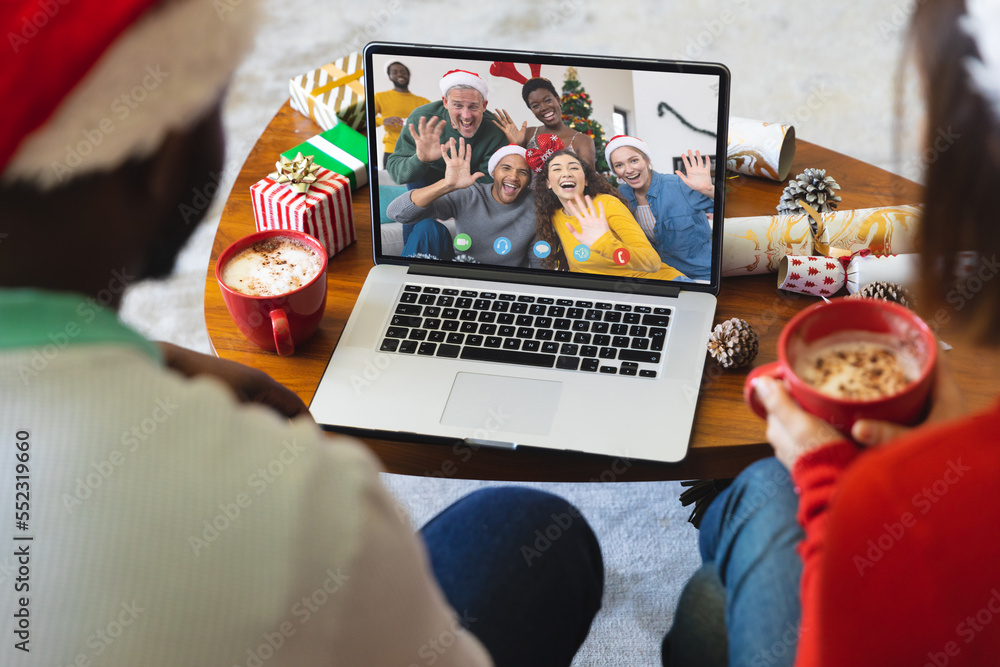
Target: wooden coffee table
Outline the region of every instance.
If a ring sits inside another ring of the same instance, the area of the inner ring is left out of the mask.
[[[513,451],[456,449],[446,444],[367,440],[388,471],[403,474],[491,480],[572,481],[630,481],[733,477],[750,462],[772,453],[765,439],[765,424],[746,408],[741,397],[746,371],[723,371],[709,358],[699,399],[688,456],[679,464],[659,464],[566,452],[526,449]],[[226,311],[214,274],[216,257],[233,241],[255,231],[249,187],[272,170],[278,155],[319,132],[320,128],[285,104],[277,113],[245,161],[226,204],[214,242],[205,289],[205,318],[216,355],[261,369],[296,392],[308,405],[373,262],[368,188],[352,193],[357,242],[330,259],[327,310],[318,333],[288,358],[258,349],[241,335]],[[918,202],[922,200],[921,186],[868,164],[799,140],[791,175],[809,167],[824,168],[842,185],[842,210]],[[775,360],[777,335],[788,318],[817,299],[778,291],[774,274],[724,279],[718,301],[716,322],[737,316],[747,320],[760,335],[760,352],[755,365]],[[947,355],[973,407],[983,407],[1000,392],[1000,385],[983,377],[982,367],[997,368],[997,353],[957,347]],[[729,180],[725,214],[729,217],[769,214],[774,211],[784,184],[750,177]]]

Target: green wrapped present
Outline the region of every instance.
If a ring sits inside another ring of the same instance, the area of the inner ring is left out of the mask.
[[[298,153],[314,156],[314,163],[344,176],[350,181],[352,190],[362,187],[367,184],[368,147],[366,138],[361,134],[344,123],[339,123],[330,129],[314,136],[305,142],[282,153],[285,157],[294,160]]]

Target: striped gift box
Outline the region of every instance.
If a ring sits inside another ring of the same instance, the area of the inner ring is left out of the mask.
[[[298,153],[314,156],[314,163],[345,177],[350,181],[352,190],[367,185],[368,148],[366,137],[344,124],[340,124],[281,154],[290,159],[294,159]]]
[[[258,231],[269,229],[288,229],[304,232],[314,237],[327,248],[329,258],[356,241],[349,181],[344,177],[321,167],[316,173],[317,180],[305,195],[296,193],[288,184],[278,184],[268,176],[251,186],[251,197],[256,227]]]
[[[355,52],[334,62],[289,80],[290,103],[293,108],[316,121],[322,129],[328,130],[342,121],[355,130],[365,128],[365,98],[363,76],[363,60],[360,53]]]

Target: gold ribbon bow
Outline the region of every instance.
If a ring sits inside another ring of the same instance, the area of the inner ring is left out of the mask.
[[[284,156],[280,157],[279,161],[275,163],[276,171],[268,175],[278,184],[288,184],[298,194],[307,195],[311,185],[319,179],[316,173],[321,166],[313,163],[314,155],[304,156],[300,151],[293,160]]]
[[[822,215],[813,207],[803,200],[798,200],[797,204],[802,207],[810,218],[810,227],[814,241],[814,249],[824,256],[838,258],[845,257],[850,258],[853,253],[849,250],[831,247],[828,241],[828,231],[825,226]]]

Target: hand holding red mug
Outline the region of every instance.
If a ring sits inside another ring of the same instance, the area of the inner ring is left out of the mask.
[[[859,423],[860,443],[869,444],[880,443],[904,427],[918,423],[928,414],[931,391],[937,386],[936,395],[952,396],[948,375],[936,386],[937,341],[928,326],[913,312],[899,305],[868,299],[837,299],[806,308],[790,320],[778,339],[778,361],[758,367],[748,375],[744,389],[745,401],[763,418],[768,419],[768,436],[782,461],[791,466],[804,451],[855,435],[854,424]],[[894,358],[907,357],[912,373],[900,388],[861,398],[842,393],[828,393],[804,379],[814,360],[837,350],[834,341],[857,341],[864,347],[866,341],[886,341]],[[954,402],[946,397],[944,404],[950,414],[954,409]],[[902,426],[894,429],[885,426],[886,422]]]
[[[782,384],[773,378],[762,377],[755,384],[756,393],[767,412],[767,438],[774,448],[776,457],[790,470],[801,455],[830,443],[844,440],[844,436],[824,421],[806,412],[790,397]],[[967,413],[968,408],[949,366],[943,358],[938,359],[929,412],[926,419],[920,426],[929,425],[957,418]],[[856,422],[851,430],[851,437],[860,444],[868,446],[878,446],[912,431],[916,427],[904,426],[891,422],[872,419],[864,419]]]

